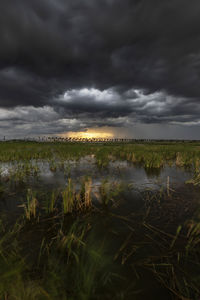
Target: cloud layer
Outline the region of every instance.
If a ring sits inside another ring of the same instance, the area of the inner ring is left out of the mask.
[[[178,130],[176,137],[187,134],[189,139],[191,133],[198,138],[198,128],[200,121],[200,110],[199,106],[200,92],[200,4],[198,0],[194,0],[190,3],[186,0],[161,1],[157,0],[67,0],[22,0],[14,3],[10,0],[2,0],[0,4],[1,17],[0,24],[0,134],[9,134],[15,130],[15,134],[47,134],[81,130],[88,127],[101,126],[124,127],[131,128],[137,124],[137,129],[146,124],[156,124],[157,128],[166,128],[166,126],[182,126],[182,134]],[[191,127],[192,133],[185,128]]]

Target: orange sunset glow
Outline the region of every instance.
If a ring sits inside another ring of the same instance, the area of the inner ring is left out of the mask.
[[[114,138],[114,134],[106,128],[92,128],[90,129],[85,130],[87,131],[73,132],[72,131],[70,132],[64,133],[59,136],[63,137],[82,138],[92,139],[95,138]]]

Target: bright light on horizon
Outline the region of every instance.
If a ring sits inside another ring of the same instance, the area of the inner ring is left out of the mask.
[[[97,138],[114,138],[114,134],[113,133],[108,131],[104,131],[104,128],[93,128],[91,129],[87,129],[87,131],[73,132],[67,132],[59,135],[62,137],[82,138],[90,139]]]

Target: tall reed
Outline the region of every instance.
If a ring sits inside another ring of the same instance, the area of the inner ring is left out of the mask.
[[[27,194],[27,202],[24,206],[26,219],[27,218],[29,221],[32,218],[36,218],[36,212],[38,204],[38,202],[34,194],[31,190],[32,189],[28,189]]]
[[[64,214],[71,213],[73,210],[75,203],[75,189],[71,179],[70,177],[68,180],[68,183],[66,189],[62,192],[63,206],[63,210]]]

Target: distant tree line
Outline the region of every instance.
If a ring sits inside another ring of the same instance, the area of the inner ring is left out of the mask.
[[[88,138],[68,137],[51,137],[47,136],[31,137],[25,137],[21,139],[8,139],[4,136],[2,140],[3,141],[26,141],[47,142],[64,142],[73,143],[77,142],[86,143],[106,143],[104,142],[113,143],[158,143],[158,142],[163,143],[167,143],[180,142],[178,143],[191,142],[189,143],[199,142],[200,140],[196,140],[176,139],[140,139],[120,138]]]

